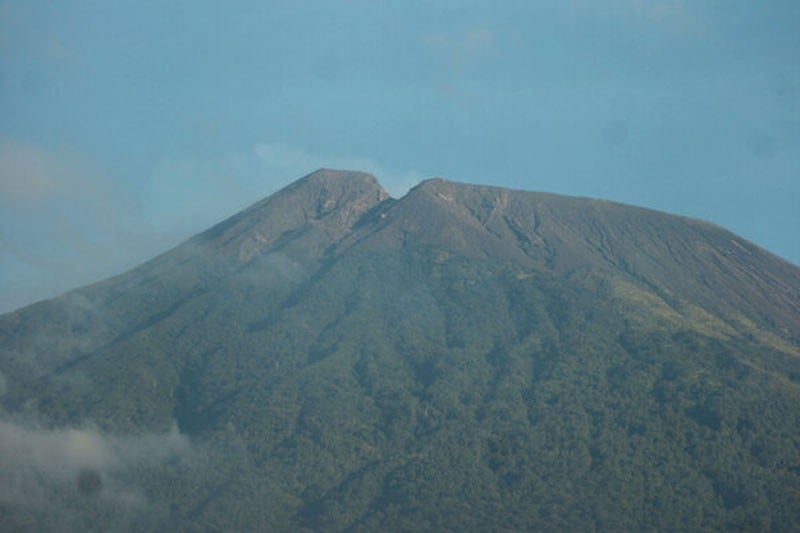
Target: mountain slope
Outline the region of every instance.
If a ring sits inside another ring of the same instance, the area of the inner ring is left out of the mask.
[[[322,169],[131,272],[0,317],[0,368],[5,379],[3,436],[12,444],[0,449],[0,466],[48,498],[31,501],[0,485],[0,519],[6,525],[49,529],[99,527],[150,529],[542,529],[745,528],[789,530],[800,525],[800,423],[800,270],[723,229],[702,222],[608,202],[428,180],[397,201],[390,198],[371,175]],[[76,452],[51,465],[26,454],[68,426],[114,459],[97,463]],[[162,455],[137,453],[143,438]]]

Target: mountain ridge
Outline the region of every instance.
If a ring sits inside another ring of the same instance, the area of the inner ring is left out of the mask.
[[[800,269],[711,224],[621,204],[430,179],[394,200],[370,174],[320,169],[129,272],[0,316],[0,443],[0,465],[18,485],[48,496],[42,500],[2,499],[17,490],[0,484],[0,527],[52,530],[119,529],[503,530],[538,529],[781,529],[799,525],[800,454],[796,413],[800,410]],[[70,431],[116,459],[103,463],[74,452],[46,462],[25,450],[48,449]],[[138,451],[144,441],[160,452],[153,460]]]
[[[364,247],[378,251],[416,246],[433,246],[470,257],[507,261],[558,275],[621,280],[625,291],[648,295],[649,302],[681,314],[691,299],[693,314],[713,315],[721,328],[728,330],[744,327],[750,334],[760,335],[760,312],[767,310],[783,341],[773,339],[785,348],[800,338],[800,269],[718,226],[704,221],[609,201],[462,183],[437,177],[423,181],[399,199],[391,198],[371,173],[323,168],[311,173],[152,260],[110,280],[121,280],[126,291],[152,279],[151,271],[166,267],[175,269],[169,280],[181,302],[205,291],[207,285],[238,271],[243,265],[266,255],[281,254],[282,269],[315,269],[354,248]],[[742,254],[767,264],[769,268],[741,267]],[[698,269],[696,257],[705,254],[712,259],[715,269]],[[713,248],[707,244],[710,235],[724,246]],[[730,290],[737,278],[744,278],[744,284]],[[684,271],[702,274],[699,279],[684,275]],[[688,238],[674,239],[671,234],[689,234]],[[730,315],[730,308],[749,312]],[[80,290],[92,291],[93,284]]]

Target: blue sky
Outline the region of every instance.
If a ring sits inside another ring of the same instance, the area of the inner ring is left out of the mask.
[[[125,270],[321,166],[372,171],[395,196],[422,179],[436,175],[460,181],[611,199],[705,219],[720,224],[797,264],[800,260],[800,1],[719,0],[399,1],[382,0],[295,1],[0,0],[0,312]]]

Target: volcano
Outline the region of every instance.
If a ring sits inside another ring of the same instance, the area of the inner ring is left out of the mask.
[[[424,181],[398,200],[391,197],[371,174],[322,168],[165,253],[121,275],[0,316],[0,530],[326,530],[341,531],[745,529],[785,531],[800,530],[800,269],[723,228],[701,221],[607,201],[464,184],[437,178]]]

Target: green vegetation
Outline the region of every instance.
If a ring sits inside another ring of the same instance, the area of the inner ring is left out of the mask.
[[[368,240],[343,252],[315,256],[297,240],[311,234],[318,250],[322,231],[283,241],[245,262],[191,250],[164,256],[126,275],[0,318],[0,368],[5,376],[4,419],[28,428],[30,442],[55,428],[90,426],[115,461],[78,465],[68,478],[40,468],[29,476],[10,459],[1,466],[37,490],[37,499],[0,498],[0,529],[9,530],[387,530],[669,530],[750,530],[797,531],[800,527],[800,361],[792,335],[749,312],[740,314],[727,300],[699,302],[621,271],[587,262],[568,272],[558,272],[510,255],[488,257],[435,241],[398,246]],[[184,448],[164,437],[173,425],[192,442]],[[154,459],[139,450],[163,450]]]
[[[288,290],[227,287],[224,300],[206,293],[162,321],[125,339],[103,356],[94,356],[65,373],[89,375],[94,388],[64,396],[65,388],[46,381],[30,396],[40,398],[39,410],[61,425],[86,417],[110,431],[130,432],[142,427],[160,429],[174,419],[206,454],[201,462],[126,473],[149,495],[147,517],[128,510],[128,519],[178,527],[254,529],[262,526],[319,529],[563,529],[791,529],[800,523],[798,433],[800,387],[780,370],[797,365],[791,356],[742,339],[719,339],[685,329],[646,328],[647,316],[627,317],[610,295],[567,284],[549,274],[451,256],[443,262],[438,249],[423,249],[411,255],[350,255]],[[109,512],[86,508],[86,516],[100,522],[120,515]],[[96,488],[97,478],[84,473],[78,483]]]

